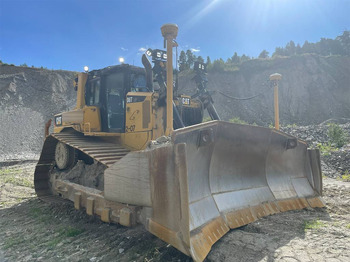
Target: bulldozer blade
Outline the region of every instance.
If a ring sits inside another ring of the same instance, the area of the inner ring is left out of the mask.
[[[241,227],[262,217],[281,212],[309,207],[323,207],[324,203],[321,197],[322,191],[322,183],[319,154],[317,150],[308,149],[306,143],[291,136],[273,129],[218,121],[213,121],[173,131],[171,142],[145,151],[132,152],[106,170],[105,175],[105,198],[144,207],[138,219],[146,226],[147,230],[191,257],[196,261],[204,260],[214,243],[231,229]]]

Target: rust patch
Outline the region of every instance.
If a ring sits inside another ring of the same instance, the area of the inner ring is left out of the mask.
[[[163,226],[162,225],[155,222],[151,219],[149,219],[148,227],[148,231],[164,241],[170,244],[176,248],[180,251],[189,256],[191,256],[191,255],[188,249],[186,249],[179,234],[178,233]]]
[[[222,217],[218,217],[207,224],[196,234],[192,235],[190,240],[191,244],[191,255],[195,261],[203,261],[209,252],[213,244],[229,231],[229,228]]]
[[[308,198],[307,201],[311,207],[316,208],[314,207],[322,208],[320,207],[325,207],[325,205],[324,200],[320,197],[317,197],[313,198]]]
[[[225,216],[228,222],[230,228],[235,228],[240,227],[244,225],[248,224],[257,220],[257,218],[253,213],[251,209],[252,208],[246,208],[244,209],[228,212]]]
[[[293,199],[283,200],[277,201],[277,204],[281,212],[286,212],[286,211],[303,209],[304,208],[309,207],[309,205],[305,198],[295,198],[297,199]]]

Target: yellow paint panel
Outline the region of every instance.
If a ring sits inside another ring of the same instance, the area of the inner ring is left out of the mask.
[[[101,126],[100,111],[98,107],[94,106],[87,106],[83,108],[84,115],[82,127],[82,130],[84,130],[84,132],[97,132],[101,131]]]
[[[152,101],[152,93],[140,93],[130,92],[127,94],[126,115],[126,120],[125,133],[142,132],[147,131],[152,129],[152,107],[151,109]]]
[[[147,131],[149,132],[140,132],[128,133],[122,134],[121,138],[122,140],[122,145],[130,149],[131,150],[140,150],[144,149],[147,145],[147,144],[151,139],[151,131]]]

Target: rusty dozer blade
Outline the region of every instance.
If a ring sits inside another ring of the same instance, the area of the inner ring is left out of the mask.
[[[306,143],[274,129],[216,121],[177,130],[173,132],[170,143],[148,150],[130,153],[105,172],[105,197],[110,200],[144,206],[139,218],[149,231],[197,261],[202,261],[208,254],[213,244],[232,228],[237,228],[252,222],[261,217],[281,212],[309,207],[324,207],[323,201],[321,197],[322,185],[319,154],[317,150],[307,149]]]

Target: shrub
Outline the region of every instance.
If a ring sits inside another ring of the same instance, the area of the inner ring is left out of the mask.
[[[350,175],[349,170],[346,170],[342,176],[341,174],[340,180],[347,182],[350,182]]]
[[[242,121],[239,117],[235,117],[230,119],[229,118],[229,122],[239,124],[249,124],[243,120]]]
[[[332,143],[324,144],[320,143],[316,145],[318,146],[317,147],[320,151],[321,155],[326,156],[330,155],[332,151],[333,152],[336,151],[336,147],[335,149],[331,144]]]
[[[203,118],[202,123],[207,122],[212,120],[211,117],[208,116],[208,117]]]
[[[340,148],[345,145],[347,141],[347,137],[344,131],[338,124],[330,123],[329,125],[328,132],[328,136],[331,144],[333,144],[338,148]]]

